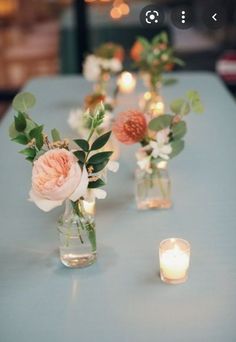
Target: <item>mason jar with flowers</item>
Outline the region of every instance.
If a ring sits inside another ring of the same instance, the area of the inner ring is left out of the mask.
[[[175,65],[183,66],[183,61],[175,57],[173,49],[170,45],[168,36],[165,31],[161,33],[157,35],[150,41],[143,37],[139,37],[133,46],[130,53],[131,57],[141,74],[145,85],[148,89],[140,100],[140,108],[146,113],[153,117],[163,114],[165,110],[164,98],[161,95],[161,89],[162,85],[170,85],[176,82],[176,79],[172,78],[165,78],[163,74],[172,71]]]
[[[59,133],[55,128],[51,132],[51,141],[48,135],[44,131],[44,126],[38,124],[32,120],[27,111],[35,105],[35,99],[33,95],[29,93],[22,93],[17,95],[13,101],[13,107],[17,113],[9,130],[12,141],[26,146],[20,153],[26,156],[26,160],[32,163],[32,185],[29,194],[30,200],[35,203],[37,207],[46,212],[65,203],[65,213],[59,218],[58,227],[60,246],[60,258],[62,263],[69,267],[85,267],[95,262],[96,258],[96,236],[94,215],[84,204],[97,198],[106,198],[106,192],[100,188],[106,184],[103,178],[104,170],[109,166],[112,151],[101,151],[102,147],[109,141],[111,132],[109,131],[92,141],[93,135],[96,130],[103,122],[105,110],[102,104],[96,107],[91,118],[91,128],[87,139],[75,139],[74,142],[78,149],[71,149],[69,140],[61,138]]]
[[[83,68],[83,73],[85,78],[89,81],[94,82],[94,89],[95,93],[103,94],[103,95],[108,93],[108,87],[111,76],[119,74],[123,70],[123,65],[122,63],[124,59],[124,49],[120,45],[112,43],[113,42],[109,42],[103,44],[96,49],[93,54],[88,55],[85,60]]]
[[[184,137],[187,131],[186,123],[183,118],[191,112],[203,113],[203,106],[197,91],[188,91],[185,97],[174,100],[170,105],[171,114],[163,114],[150,120],[150,117],[141,112],[134,110],[130,110],[119,115],[113,126],[113,131],[119,141],[127,145],[131,145],[139,142],[141,146],[136,153],[137,163],[137,167],[135,175],[135,192],[137,207],[139,209],[165,209],[170,208],[172,204],[171,195],[171,184],[168,172],[168,161],[178,155],[184,148]]]

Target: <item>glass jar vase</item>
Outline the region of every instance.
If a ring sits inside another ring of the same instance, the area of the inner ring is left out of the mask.
[[[135,193],[137,208],[141,210],[150,209],[167,209],[172,206],[171,195],[171,184],[168,172],[167,166],[164,161],[164,163],[152,168],[151,173],[149,173],[144,170],[137,168],[135,176]]]
[[[88,266],[92,264],[96,261],[96,239],[95,224],[93,214],[87,211],[82,200],[75,202],[68,200],[66,203],[65,211],[59,220],[58,224],[58,228],[60,245],[60,258],[62,263],[66,266],[72,268],[80,268]]]

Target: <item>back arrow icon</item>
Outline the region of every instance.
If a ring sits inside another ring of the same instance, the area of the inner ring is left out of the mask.
[[[217,15],[217,13],[215,13],[212,17],[214,21],[217,21],[216,17]]]

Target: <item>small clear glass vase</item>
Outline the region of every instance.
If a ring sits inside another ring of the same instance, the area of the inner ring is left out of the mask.
[[[161,95],[161,82],[158,82],[154,85],[151,83],[149,75],[144,75],[144,82],[148,89],[148,91],[144,93],[144,94],[140,100],[140,106],[141,110],[142,110],[152,118],[156,117],[160,115],[164,114],[165,108],[164,100],[162,96]]]
[[[85,209],[83,201],[73,202],[68,200],[66,202],[66,206],[64,214],[60,218],[58,222],[58,227],[60,246],[60,258],[62,263],[66,266],[72,268],[80,268],[88,266],[92,264],[96,261],[96,237],[95,224],[93,215]]]
[[[172,206],[171,195],[171,184],[166,163],[163,168],[163,164],[152,169],[152,173],[149,173],[139,168],[137,168],[135,176],[135,193],[137,208],[141,210],[150,209],[167,209]]]

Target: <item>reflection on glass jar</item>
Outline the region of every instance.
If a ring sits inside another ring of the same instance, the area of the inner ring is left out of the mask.
[[[66,203],[66,207],[64,215],[60,218],[58,223],[58,227],[60,246],[60,257],[61,261],[65,266],[73,268],[80,268],[88,266],[92,264],[96,261],[96,239],[95,224],[93,216],[87,212],[84,207],[83,201],[73,202],[68,200]]]
[[[152,168],[152,174],[138,168],[137,168],[136,172],[135,187],[135,192],[137,208],[140,209],[167,209],[172,206],[171,195],[171,184],[170,179],[168,173],[167,167],[162,168],[158,167]]]

